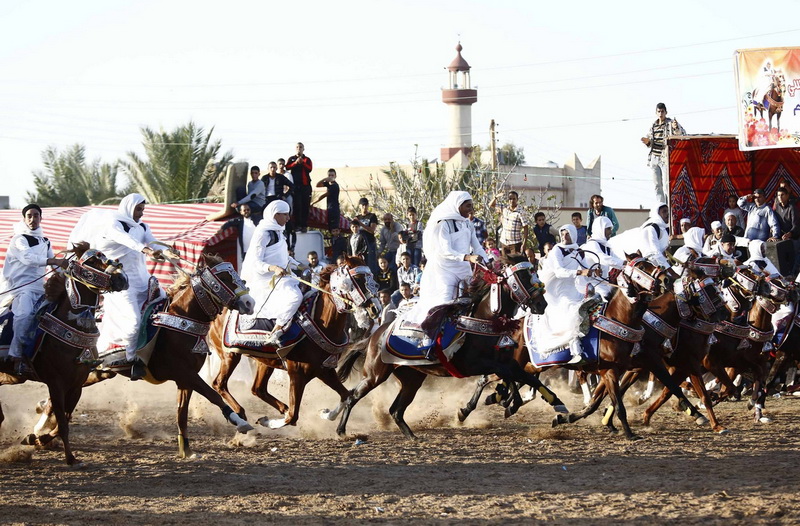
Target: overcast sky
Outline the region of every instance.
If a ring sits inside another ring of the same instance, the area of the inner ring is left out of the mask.
[[[444,67],[453,59],[459,38],[479,92],[473,109],[473,142],[487,145],[489,119],[499,122],[499,141],[523,146],[529,164],[553,160],[560,165],[575,151],[586,165],[600,154],[606,203],[618,207],[650,206],[654,198],[646,163],[647,149],[638,141],[655,117],[655,103],[663,101],[689,133],[736,133],[733,55],[735,49],[800,45],[800,23],[788,16],[769,17],[751,2],[648,2],[416,1],[393,2],[153,1],[3,1],[0,5],[0,123],[0,194],[10,194],[13,207],[22,207],[26,191],[33,190],[31,171],[41,168],[41,151],[48,146],[86,145],[90,157],[112,162],[131,150],[141,152],[140,126],[170,129],[191,120],[213,129],[224,150],[233,149],[237,159],[259,164],[292,154],[294,142],[303,141],[320,177],[328,166],[387,165],[390,161],[409,162],[417,144],[420,157],[437,158],[447,139],[447,114],[439,90],[448,82]],[[800,12],[796,1],[781,2],[785,14]]]

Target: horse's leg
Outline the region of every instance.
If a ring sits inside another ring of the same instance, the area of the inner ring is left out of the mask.
[[[567,408],[557,395],[543,384],[535,373],[531,373],[522,368],[515,360],[509,363],[501,363],[484,357],[478,365],[480,370],[493,370],[495,374],[506,382],[510,382],[514,381],[526,384],[536,390],[548,404],[550,404],[556,412],[564,414],[568,413]]]
[[[288,405],[271,395],[268,390],[269,380],[274,372],[275,368],[265,363],[258,360],[253,360],[256,364],[256,369],[253,382],[251,389],[252,394],[277,410],[283,416],[288,410]]]
[[[638,440],[642,438],[633,433],[628,422],[626,410],[619,389],[619,373],[615,368],[611,368],[605,371],[603,378],[606,385],[606,389],[613,405],[617,416],[628,439],[631,440]]]
[[[552,426],[555,427],[558,425],[568,423],[573,423],[579,420],[587,417],[595,412],[599,408],[600,404],[605,396],[605,390],[602,381],[591,394],[589,401],[580,412],[556,415],[552,422]]]
[[[66,387],[60,383],[56,383],[48,384],[49,392],[54,415],[57,423],[57,432],[63,442],[66,461],[68,465],[76,465],[78,461],[72,452],[69,440],[69,425],[66,413]]]
[[[299,415],[300,406],[306,385],[314,376],[311,365],[305,363],[287,360],[287,372],[290,378],[289,395],[289,408],[283,418],[275,419],[270,419],[266,417],[262,417],[256,422],[272,429],[278,429],[288,425],[296,425]]]
[[[191,457],[193,453],[190,448],[188,436],[188,420],[189,404],[193,391],[190,389],[180,389],[179,387],[178,392],[177,424],[178,428],[178,454],[179,458],[184,458]]]
[[[774,361],[767,375],[765,382],[765,386],[770,386],[775,378],[780,375],[783,371],[785,362],[787,364],[787,357],[785,352],[781,350],[778,350]]]
[[[218,372],[212,383],[214,390],[218,392],[227,403],[240,417],[246,420],[246,413],[244,409],[232,395],[229,390],[228,386],[228,382],[234,371],[241,361],[242,355],[234,352],[220,352],[218,355],[220,359],[220,367]]]
[[[723,400],[732,396],[739,400],[740,396],[737,388],[734,384],[731,378],[722,365],[708,355],[702,361],[703,367],[714,375],[724,387],[719,391],[718,402]]]
[[[767,388],[763,381],[765,374],[765,364],[762,362],[758,362],[754,368],[754,378],[753,392],[751,396],[751,402],[754,406],[754,419],[756,423],[770,423],[772,420],[768,417],[763,416],[762,412],[765,405],[767,393]]]
[[[337,435],[341,437],[346,436],[346,425],[353,407],[365,396],[376,387],[386,381],[392,372],[392,367],[386,364],[382,363],[379,357],[374,357],[375,351],[368,350],[367,358],[364,365],[364,375],[345,401],[337,431]]]
[[[196,392],[221,410],[225,419],[229,422],[237,427],[237,431],[241,433],[246,433],[253,430],[253,427],[245,420],[238,416],[231,407],[227,405],[220,395],[196,373],[192,373],[181,382],[177,382],[179,389],[190,389]]]
[[[665,385],[658,399],[649,406],[645,411],[643,417],[643,423],[648,426],[650,425],[650,421],[654,413],[672,396],[672,392]],[[684,378],[688,375],[683,371],[679,370],[676,368],[670,376],[670,383],[677,384],[677,379]]]
[[[714,432],[721,434],[727,433],[728,431],[725,427],[721,425],[717,419],[713,409],[710,396],[705,386],[705,382],[703,380],[701,371],[695,371],[690,375],[691,383],[696,393],[704,405],[705,405],[708,418]]]
[[[677,398],[680,410],[696,421],[697,425],[704,425],[709,422],[688,399],[681,389],[678,384],[678,380],[684,379],[688,374],[687,370],[683,376],[678,377],[671,375],[664,365],[661,356],[648,352],[644,352],[640,358],[644,366],[651,371],[660,382],[664,385],[668,392],[668,396],[664,401],[672,394]]]
[[[466,406],[458,410],[458,420],[463,423],[467,417],[475,410],[482,394],[486,386],[490,383],[488,375],[482,375],[477,382],[476,389],[471,398],[467,403]]]
[[[410,368],[398,368],[393,372],[400,382],[401,386],[399,393],[390,407],[389,411],[395,422],[406,437],[410,439],[416,439],[416,437],[407,424],[404,419],[404,414],[406,409],[413,401],[418,391],[426,378],[426,374]]]
[[[321,418],[331,421],[335,420],[343,409],[344,407],[344,403],[351,392],[343,385],[334,369],[322,367],[318,372],[318,378],[340,396],[340,403],[332,411],[325,409],[321,410],[320,414]]]

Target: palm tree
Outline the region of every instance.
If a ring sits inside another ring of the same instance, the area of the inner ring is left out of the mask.
[[[83,206],[100,204],[106,200],[119,198],[122,194],[117,189],[118,163],[108,164],[96,159],[90,163],[86,162],[85,147],[77,143],[60,153],[53,145],[42,152],[44,170],[33,171],[35,192],[27,192],[28,202],[35,202],[42,206]]]
[[[148,127],[141,128],[146,158],[142,158],[134,152],[129,152],[127,161],[122,161],[123,170],[129,178],[134,191],[141,193],[151,203],[183,202],[207,199],[213,186],[222,178],[226,166],[233,157],[233,152],[229,151],[220,156],[221,140],[211,141],[213,127],[206,133],[203,128],[190,121],[187,125],[180,126],[169,132],[163,130],[156,132]]]

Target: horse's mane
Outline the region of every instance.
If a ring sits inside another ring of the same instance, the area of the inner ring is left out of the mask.
[[[468,284],[466,291],[473,301],[479,301],[486,293],[490,286],[491,285],[484,280],[483,272],[476,271]],[[505,255],[500,257],[499,262],[504,266],[509,265],[513,265],[527,261],[526,255],[521,254],[519,255]]]
[[[187,288],[190,284],[191,275],[183,273],[176,273],[176,276],[171,286],[166,291],[167,295],[172,298],[180,291]],[[206,267],[213,267],[224,261],[221,257],[216,254],[210,254],[202,253],[201,256],[203,262]]]
[[[58,302],[66,293],[66,274],[59,272],[52,274],[44,285],[45,297],[49,302]],[[80,258],[90,247],[88,242],[79,242],[74,244],[72,249],[66,252],[71,253],[77,258]]]

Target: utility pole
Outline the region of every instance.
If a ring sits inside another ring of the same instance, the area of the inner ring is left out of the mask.
[[[492,171],[496,174],[498,167],[497,157],[496,140],[496,124],[493,118],[490,123],[490,143],[491,161]]]

